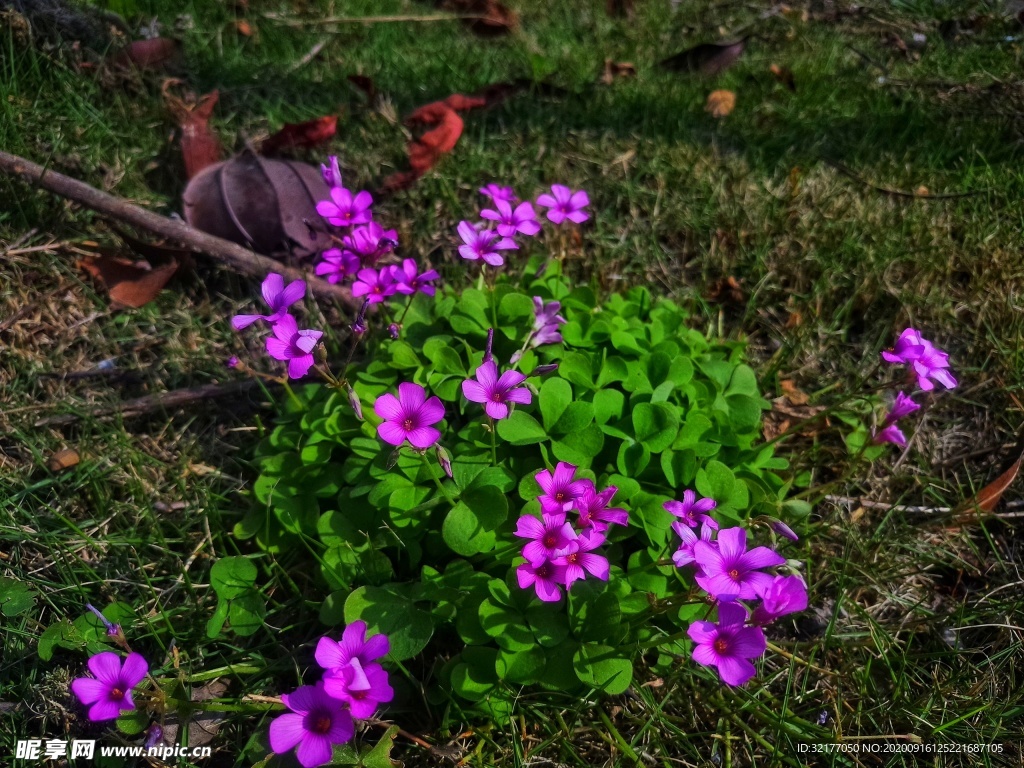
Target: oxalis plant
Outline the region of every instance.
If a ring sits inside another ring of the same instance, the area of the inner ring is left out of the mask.
[[[756,684],[755,660],[766,652],[773,621],[808,607],[802,565],[784,550],[810,508],[780,475],[789,465],[760,439],[761,415],[768,406],[739,343],[715,341],[690,328],[684,309],[641,286],[600,299],[590,287],[569,285],[560,268],[566,228],[589,219],[587,194],[557,184],[534,202],[519,202],[510,188],[492,184],[480,189],[492,206],[457,227],[461,258],[481,265],[475,288],[438,287],[439,273],[394,256],[398,235],[373,220],[371,195],[344,189],[336,160],[322,169],[332,197],[318,206],[330,242],[315,270],[323,279],[348,284],[364,304],[353,323],[336,336],[301,327],[292,310],[307,294],[305,283],[270,275],[262,284],[267,313],[235,316],[234,328],[263,327],[267,354],[287,367],[277,424],[258,445],[254,504],[233,533],[275,556],[290,552],[323,592],[319,617],[328,630],[309,654],[321,678],[279,696],[245,696],[235,709],[274,714],[265,742],[273,754],[293,751],[306,768],[326,763],[386,765],[391,735],[359,755],[348,745],[357,727],[395,699],[391,674],[411,675],[409,661],[424,655],[428,672],[413,681],[429,702],[507,722],[525,685],[578,698],[625,692],[638,674],[664,674],[691,660],[728,687]],[[199,709],[172,668],[154,673],[115,623],[125,612],[115,603],[104,612],[52,627],[44,638],[49,649],[89,632],[89,674],[71,685],[93,720],[115,719],[127,733],[147,732],[147,743],[160,743],[167,714]],[[230,556],[215,563],[210,578],[218,599],[206,633],[250,635],[262,625],[266,610],[251,560]],[[922,390],[955,386],[945,354],[910,328],[883,358],[907,369]],[[881,426],[856,425],[847,442],[858,457],[875,458],[885,443],[906,444],[898,423],[920,407],[901,391]],[[104,634],[129,654],[124,658],[101,644]],[[537,207],[558,230],[544,233]],[[870,412],[881,397],[859,396]],[[249,370],[249,362],[232,358],[228,365]]]

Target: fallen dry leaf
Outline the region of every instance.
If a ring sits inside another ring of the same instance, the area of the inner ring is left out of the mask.
[[[710,93],[705,104],[705,110],[713,117],[718,118],[722,118],[729,115],[735,107],[736,103],[736,96],[734,92],[727,90],[717,90]]]
[[[243,19],[239,19],[234,22],[234,26],[237,33],[245,37],[252,37],[254,33],[254,29],[248,21]]]
[[[442,3],[442,7],[469,18],[465,19],[466,23],[473,32],[481,36],[492,37],[504,35],[513,31],[519,26],[519,19],[517,14],[496,0],[447,0]]]
[[[710,301],[721,301],[726,303],[741,304],[745,304],[745,298],[739,281],[734,276],[728,276],[717,281],[708,288],[705,297]]]
[[[915,195],[919,197],[926,197],[930,195],[929,189],[925,185],[920,185],[915,191]]]
[[[618,77],[631,77],[636,75],[636,68],[634,64],[630,62],[616,62],[610,58],[606,58],[604,64],[604,70],[600,81],[607,85],[611,85]]]
[[[157,70],[163,68],[174,59],[180,49],[178,42],[171,39],[158,37],[144,40],[139,40],[131,42],[112,59],[115,64],[126,65],[131,65],[144,70]]]
[[[809,402],[809,395],[798,388],[792,380],[788,379],[784,379],[779,382],[782,394],[787,398],[789,402],[796,406],[805,405]]]
[[[194,712],[186,718],[187,728],[187,745],[192,746],[202,746],[211,743],[218,733],[225,716],[223,712],[199,710]],[[202,702],[222,698],[228,690],[228,683],[223,679],[216,679],[200,687],[193,688],[190,697],[193,702]],[[173,745],[178,744],[181,718],[178,713],[170,713],[164,720],[162,739],[163,743]]]
[[[623,17],[632,19],[634,15],[634,0],[606,0],[606,14],[612,17]]]
[[[796,92],[796,85],[792,71],[788,67],[772,64],[769,69],[774,78],[792,92]]]
[[[375,104],[377,100],[377,91],[375,83],[372,78],[362,75],[348,75],[347,80],[360,90],[365,93],[371,106]]]
[[[164,263],[152,266],[145,261],[134,261],[107,250],[102,250],[85,257],[78,263],[82,268],[96,279],[106,288],[114,306],[122,308],[138,308],[153,300],[179,268],[178,261],[172,258]]]
[[[181,130],[181,147],[187,178],[191,179],[204,168],[219,161],[222,154],[221,143],[208,125],[219,96],[218,90],[204,95],[197,100],[190,96],[182,97],[173,96],[170,91],[171,87],[180,84],[179,80],[170,79],[164,82],[162,90],[165,102],[177,121]]]
[[[80,455],[75,449],[67,448],[58,451],[51,456],[47,461],[47,468],[52,472],[57,472],[68,469],[77,465],[80,461]]]
[[[744,52],[747,38],[743,38],[737,41],[725,43],[703,43],[674,55],[661,61],[660,65],[668,70],[694,73],[709,77],[716,76],[733,65]]]
[[[968,500],[962,505],[961,510],[967,512],[980,510],[986,512],[992,512],[1001,499],[1002,495],[1016,479],[1024,459],[1023,454],[1013,465],[997,478],[983,488],[972,498]]]
[[[330,115],[295,124],[288,123],[261,143],[260,151],[264,155],[271,155],[285,149],[300,148],[315,148],[324,144],[336,135],[337,116]]]
[[[289,253],[299,257],[309,256],[321,249],[322,243],[312,228],[322,221],[316,210],[316,202],[329,198],[330,192],[318,169],[296,161],[265,158],[247,149],[231,160],[209,166],[189,182],[183,194],[184,215],[187,222],[202,231],[254,248],[257,252],[271,255]]]

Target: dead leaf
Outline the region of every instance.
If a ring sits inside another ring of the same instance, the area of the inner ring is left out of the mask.
[[[168,108],[175,117],[181,130],[181,147],[187,178],[191,179],[204,168],[219,161],[222,153],[220,141],[208,125],[219,96],[218,90],[204,95],[195,100],[191,95],[181,98],[170,93],[170,88],[182,81],[170,79],[164,82],[162,90]]]
[[[143,70],[157,70],[165,68],[179,53],[180,47],[177,41],[166,38],[157,37],[149,39],[133,41],[113,58],[113,63],[120,65],[130,65]]]
[[[674,71],[694,73],[709,77],[713,77],[723,72],[734,64],[744,52],[747,38],[728,43],[703,43],[661,61],[660,65],[665,68]]]
[[[234,26],[237,33],[245,37],[252,37],[254,34],[254,29],[248,21],[243,19],[239,19],[234,22]]]
[[[803,324],[803,320],[802,313],[797,310],[791,310],[788,316],[784,327],[787,330],[792,330],[799,327]]]
[[[920,185],[915,191],[915,195],[919,197],[926,197],[930,195],[929,189],[925,185]]]
[[[337,116],[330,115],[296,124],[287,123],[278,131],[263,141],[260,148],[261,155],[272,155],[284,149],[301,148],[315,148],[324,144],[336,135]]]
[[[961,511],[967,512],[980,510],[991,513],[999,502],[1003,494],[1015,480],[1020,470],[1024,455],[1022,455],[1013,465],[997,478],[987,485],[961,506]]]
[[[788,67],[772,64],[770,67],[770,72],[777,81],[793,92],[796,92],[796,86],[793,74]]]
[[[411,171],[393,173],[384,180],[383,187],[388,192],[407,188],[437,164],[440,158],[454,149],[463,130],[464,122],[457,112],[488,106],[505,97],[505,92],[494,90],[490,101],[486,96],[468,96],[461,94],[454,94],[442,101],[433,102],[417,108],[404,121],[410,127],[427,126],[432,128],[408,143],[407,150]]]
[[[216,736],[226,713],[213,711],[195,711],[187,720],[188,746],[203,746],[211,743]],[[221,679],[217,679],[197,688],[193,688],[190,697],[193,702],[200,702],[223,698],[228,689],[228,683]],[[178,712],[167,714],[163,726],[162,741],[169,746],[179,743],[180,719]]]
[[[636,75],[636,68],[634,64],[630,62],[616,62],[610,58],[606,58],[604,64],[604,70],[600,81],[607,85],[611,85],[618,77],[632,77]]]
[[[727,90],[717,90],[710,93],[705,104],[705,110],[715,118],[722,118],[729,115],[735,107],[736,101],[736,96],[734,92]]]
[[[172,258],[165,263],[153,266],[144,261],[133,261],[108,250],[101,250],[83,258],[79,263],[82,268],[105,286],[112,302],[115,307],[139,308],[155,298],[178,269],[178,261]]]
[[[183,194],[184,215],[188,223],[203,231],[255,249],[264,255],[290,253],[298,257],[308,256],[322,249],[324,240],[319,241],[315,229],[323,222],[316,210],[316,202],[329,198],[329,190],[318,169],[296,161],[264,158],[247,149],[231,160],[209,166],[189,182]]]
[[[719,301],[738,305],[745,304],[746,302],[740,283],[734,276],[729,276],[719,280],[710,286],[705,295],[709,301]]]
[[[69,448],[65,448],[54,453],[47,461],[47,468],[52,472],[57,472],[65,470],[75,466],[80,462],[80,455],[75,449]]]
[[[787,398],[789,402],[796,406],[805,405],[809,402],[809,395],[798,388],[792,380],[788,379],[784,379],[779,382],[782,394]]]

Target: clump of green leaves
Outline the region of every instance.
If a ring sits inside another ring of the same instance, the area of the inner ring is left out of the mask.
[[[630,684],[641,653],[659,671],[689,652],[685,629],[710,609],[688,575],[673,566],[670,557],[677,544],[664,503],[690,488],[717,501],[716,516],[727,526],[758,516],[788,517],[805,512],[804,504],[784,501],[789,487],[776,473],[788,464],[759,442],[762,411],[767,407],[740,343],[712,341],[689,327],[683,308],[640,287],[600,302],[590,287],[566,288],[555,264],[523,289],[506,283],[415,297],[404,319],[401,339],[370,341],[363,363],[349,369],[347,377],[364,406],[365,421],[358,419],[341,388],[306,385],[284,399],[278,424],[259,446],[253,508],[236,527],[235,534],[274,554],[297,548],[315,553],[324,597],[319,616],[328,626],[359,620],[390,637],[393,662],[428,653],[444,656],[444,663],[427,685],[427,696],[438,703],[453,695],[499,719],[510,711],[513,693],[530,684],[564,692],[623,692]],[[522,541],[512,536],[518,516],[539,512],[536,472],[567,461],[600,487],[617,486],[615,505],[629,510],[630,526],[612,528],[604,551],[612,566],[609,581],[577,581],[561,603],[544,603],[518,586],[514,574]],[[441,444],[451,457],[452,478],[447,477],[433,455],[385,445],[375,434],[379,419],[368,405],[403,381],[418,383],[446,404]],[[557,371],[528,379],[536,397],[493,426],[478,404],[465,401],[460,386],[481,365],[488,328],[495,328],[493,353],[501,368],[519,352],[518,366],[524,373],[557,362]],[[564,344],[532,348],[526,343],[534,320],[533,296],[562,303]]]

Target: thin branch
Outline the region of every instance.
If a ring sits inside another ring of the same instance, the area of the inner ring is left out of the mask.
[[[36,422],[34,427],[63,426],[88,418],[104,420],[119,416],[127,418],[139,416],[157,411],[174,409],[201,401],[225,396],[242,394],[256,387],[259,382],[255,378],[223,384],[210,384],[192,388],[179,389],[141,397],[111,405],[101,405],[75,413],[45,418]]]
[[[260,278],[275,271],[289,280],[304,279],[315,294],[322,298],[337,300],[353,310],[358,308],[360,301],[354,300],[347,288],[331,284],[303,270],[287,266],[271,258],[257,254],[235,243],[206,233],[192,227],[182,220],[165,217],[142,208],[123,199],[99,190],[83,182],[43,167],[18,156],[0,151],[0,170],[23,179],[27,182],[80,204],[105,216],[155,234],[214,258],[240,273]]]
[[[313,19],[299,19],[289,18],[276,14],[264,14],[264,18],[283,25],[296,27],[309,26],[321,26],[335,24],[352,24],[399,23],[409,22],[422,23],[451,21],[482,20],[489,18],[485,15],[474,14],[458,15],[408,15],[337,17],[328,17]]]
[[[979,190],[957,193],[920,194],[916,192],[884,187],[865,180],[842,163],[834,161],[825,161],[840,173],[869,188],[887,195],[925,201],[932,200],[940,200],[957,199],[980,195],[989,192],[988,188]]]

